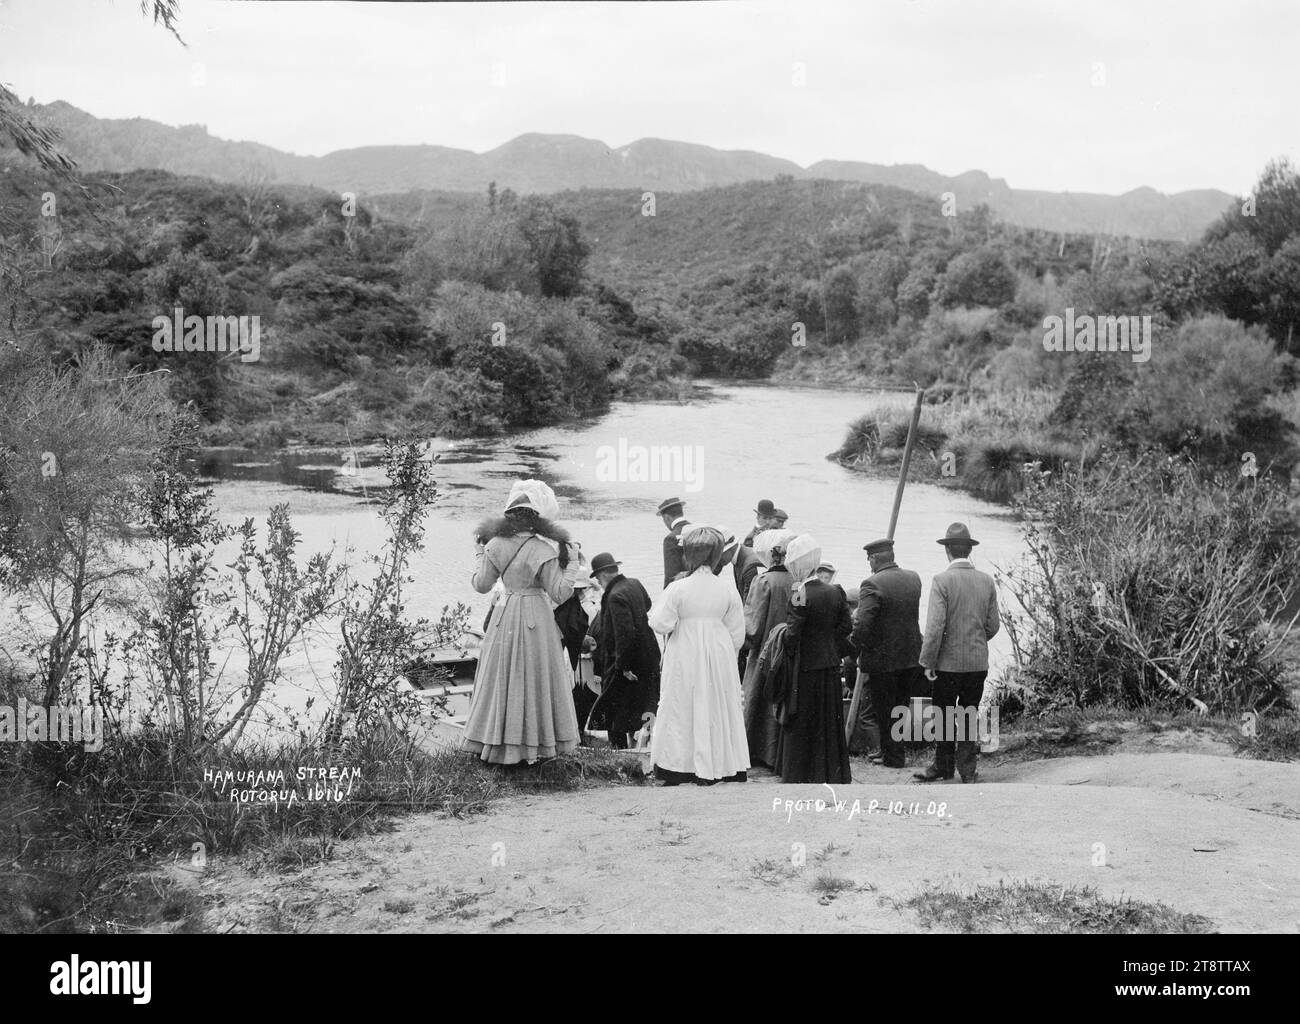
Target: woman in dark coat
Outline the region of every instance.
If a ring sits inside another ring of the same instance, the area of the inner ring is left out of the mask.
[[[602,680],[602,693],[592,713],[592,726],[604,725],[608,732],[611,747],[622,749],[628,747],[628,736],[644,727],[642,715],[655,712],[659,700],[660,652],[657,640],[648,623],[651,600],[641,582],[619,573],[619,564],[610,553],[602,553],[593,558],[591,575],[603,588],[592,668]]]
[[[770,567],[752,583],[746,603],[745,614],[748,658],[743,676],[744,716],[751,764],[778,769],[777,752],[779,729],[771,704],[763,699],[759,656],[768,635],[775,626],[787,621],[790,605],[792,579],[784,563],[784,538],[770,549]]]
[[[786,563],[796,584],[788,617],[787,648],[798,652],[799,671],[794,692],[788,695],[777,713],[781,726],[777,752],[777,764],[782,782],[848,784],[851,780],[848,752],[844,729],[840,671],[841,658],[850,650],[852,623],[845,594],[840,587],[820,581],[815,573],[820,560],[820,549],[809,535],[800,535],[787,546]]]

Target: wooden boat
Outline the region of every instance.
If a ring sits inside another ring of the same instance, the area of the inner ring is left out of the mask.
[[[434,719],[430,731],[436,740],[459,747],[468,714],[479,650],[483,634],[470,628],[463,637],[461,645],[440,649],[430,656],[408,666],[405,689],[431,701],[440,697],[445,698],[445,710]],[[598,695],[601,691],[600,678],[594,673],[591,653],[583,653],[574,675],[575,686],[580,681]],[[587,736],[604,740],[606,734],[601,730],[588,731],[584,730]]]
[[[477,629],[467,628],[461,635],[459,643],[434,650],[430,655],[417,659],[407,666],[407,676],[413,687],[419,690],[441,685],[449,678],[459,683],[472,682],[476,670],[480,647],[484,634]]]

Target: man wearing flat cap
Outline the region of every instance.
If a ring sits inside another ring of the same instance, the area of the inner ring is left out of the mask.
[[[922,644],[919,622],[921,583],[918,573],[897,566],[892,540],[875,540],[864,546],[873,573],[860,586],[852,639],[857,650],[859,671],[865,674],[871,701],[871,711],[879,732],[880,752],[878,760],[885,768],[903,768],[905,759],[903,743],[895,737],[893,726],[898,709],[905,707],[919,674],[918,660]]]
[[[931,585],[926,628],[919,660],[933,686],[933,707],[941,730],[934,763],[915,777],[922,781],[952,780],[955,768],[964,783],[975,782],[979,738],[972,723],[977,711],[952,714],[947,709],[965,708],[978,709],[988,669],[988,642],[999,630],[1000,624],[995,583],[991,576],[974,568],[969,557],[977,543],[964,523],[952,523],[938,543],[946,548],[948,568],[934,577]]]
[[[664,584],[665,589],[685,567],[683,552],[679,542],[683,528],[690,525],[684,514],[684,503],[680,498],[670,497],[660,503],[657,512],[669,531],[663,542]]]
[[[640,582],[621,573],[620,563],[607,551],[593,557],[591,576],[603,590],[592,669],[601,677],[601,695],[591,713],[592,726],[607,728],[611,747],[621,749],[628,747],[629,735],[643,728],[642,715],[656,710],[659,698],[660,652],[656,637],[647,622],[651,600]]]

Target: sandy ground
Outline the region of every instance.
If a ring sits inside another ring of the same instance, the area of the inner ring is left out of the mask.
[[[1300,766],[1200,753],[1123,753],[982,766],[979,784],[915,784],[907,771],[891,771],[855,760],[852,786],[781,786],[770,777],[715,787],[621,787],[512,799],[484,815],[459,821],[429,814],[402,820],[393,833],[340,844],[332,859],[290,874],[252,873],[243,858],[225,863],[214,857],[203,875],[192,878],[208,904],[207,926],[217,931],[410,932],[424,931],[579,932],[661,931],[904,932],[921,930],[914,912],[896,905],[930,882],[965,886],[1022,880],[1094,887],[1104,896],[1138,898],[1209,918],[1220,931],[1300,931]],[[819,874],[850,881],[856,887],[826,898],[813,886]]]

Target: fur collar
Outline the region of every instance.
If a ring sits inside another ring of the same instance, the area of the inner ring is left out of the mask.
[[[521,528],[518,522],[508,517],[488,517],[480,522],[475,531],[476,538],[484,542],[496,537],[510,538],[523,534],[540,536],[556,542],[559,549],[559,561],[562,568],[567,566],[569,560],[568,545],[571,541],[569,532],[565,528],[550,520],[539,517],[532,529]]]

